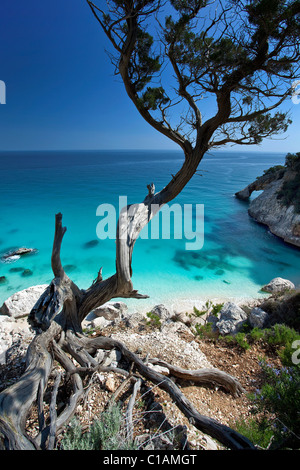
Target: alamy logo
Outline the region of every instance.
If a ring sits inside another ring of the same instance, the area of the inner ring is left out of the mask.
[[[297,350],[292,354],[292,362],[294,365],[298,365],[300,362],[300,340],[295,340],[292,344],[292,348]]]
[[[166,205],[159,210],[159,206],[155,204],[151,204],[150,209],[152,214],[157,214],[151,221],[151,228],[147,223],[142,232],[137,234],[137,238],[146,239],[172,239],[170,238],[188,240],[185,244],[186,250],[200,250],[204,244],[204,204],[196,204],[195,211],[192,204],[184,204],[183,207],[179,204],[174,204],[170,206]],[[97,207],[96,215],[101,218],[97,225],[96,230],[97,237],[102,240],[107,239],[116,239],[117,219],[117,214],[128,222],[124,224],[125,229],[124,233],[119,233],[119,239],[127,239],[128,234],[132,235],[132,229],[134,232],[134,224],[133,226],[134,215],[132,211],[137,210],[132,206],[127,208],[127,196],[119,196],[119,208],[118,212],[112,204],[102,204]],[[173,219],[173,231],[171,229]]]
[[[4,81],[0,80],[0,104],[6,104],[6,86]]]

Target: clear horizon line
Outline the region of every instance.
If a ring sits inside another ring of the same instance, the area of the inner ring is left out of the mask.
[[[100,148],[96,149],[92,148],[79,148],[81,149],[69,148],[43,149],[0,149],[0,153],[3,152],[79,152],[88,151],[92,152],[109,151],[147,151],[170,152],[174,152],[183,153],[183,150],[174,148],[175,149],[157,148],[109,148]],[[281,154],[289,151],[278,151],[259,149],[248,149],[234,149],[230,150],[226,149],[212,149],[207,151],[206,153],[212,153],[223,152],[234,153],[249,152],[260,153]]]

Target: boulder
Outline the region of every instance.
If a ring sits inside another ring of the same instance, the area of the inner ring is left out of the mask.
[[[254,307],[250,313],[249,317],[249,321],[252,328],[258,327],[259,328],[263,328],[265,327],[267,323],[269,318],[269,314],[260,308],[258,307]]]
[[[150,313],[151,313],[158,316],[162,321],[166,321],[170,319],[171,319],[172,315],[168,309],[162,304],[158,304],[160,305],[157,305],[152,309]]]
[[[220,319],[216,322],[216,326],[219,331],[221,335],[232,334],[236,334],[241,328],[247,319],[247,314],[237,305],[231,302],[225,303],[220,312]]]
[[[295,285],[290,281],[289,280],[278,277],[273,279],[267,285],[263,286],[261,290],[265,292],[274,293],[283,292],[287,290],[295,289]]]
[[[22,317],[28,315],[31,311],[35,304],[46,289],[49,285],[36,285],[38,286],[33,286],[18,292],[14,294],[6,300],[3,304],[0,309],[0,314],[5,315],[16,318]]]
[[[108,302],[93,310],[93,314],[98,317],[103,317],[107,320],[111,321],[117,318],[120,318],[120,316],[126,313],[128,309],[127,305],[125,303],[121,302]]]

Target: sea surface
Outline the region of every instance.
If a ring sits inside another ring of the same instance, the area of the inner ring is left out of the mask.
[[[147,194],[147,184],[154,182],[157,191],[163,188],[184,162],[181,151],[127,151],[64,151],[0,152],[0,171],[1,175],[0,194],[0,276],[6,276],[6,282],[0,284],[0,304],[15,292],[37,284],[47,284],[52,280],[51,256],[56,212],[61,212],[67,230],[63,242],[61,256],[67,274],[83,289],[88,287],[97,276],[99,268],[103,266],[103,276],[107,277],[115,272],[115,241],[111,234],[114,227],[114,216],[119,212],[120,196],[129,203],[141,202]],[[161,216],[151,233],[151,225],[136,242],[133,254],[133,283],[136,290],[151,297],[147,300],[125,300],[130,308],[146,310],[160,302],[175,307],[185,302],[194,304],[205,299],[236,299],[262,296],[261,287],[275,277],[284,277],[300,285],[300,250],[286,244],[250,218],[247,211],[249,203],[238,200],[234,195],[271,166],[284,163],[285,155],[259,152],[219,152],[207,154],[201,163],[197,173],[178,197],[168,207],[175,215],[170,217],[170,234],[164,225],[168,221]],[[1,256],[20,247],[36,248],[36,252],[5,263]],[[100,240],[98,235],[105,237],[105,222],[109,238]]]

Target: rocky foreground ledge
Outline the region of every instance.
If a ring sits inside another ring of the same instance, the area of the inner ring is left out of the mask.
[[[89,330],[97,328],[104,328],[111,325],[116,325],[121,322],[129,328],[135,328],[141,323],[145,323],[162,326],[167,326],[175,334],[177,328],[187,326],[190,332],[195,325],[210,322],[221,335],[236,334],[243,326],[245,322],[249,322],[252,327],[263,327],[268,324],[269,316],[262,307],[266,299],[245,299],[234,302],[230,301],[222,303],[217,315],[213,303],[197,302],[198,308],[182,310],[171,309],[164,305],[155,305],[149,313],[129,312],[127,305],[123,302],[109,302],[94,310],[87,316],[82,325],[84,329]],[[47,287],[47,285],[37,285],[16,293],[7,299],[0,308],[0,364],[9,363],[10,351],[17,343],[25,352],[26,346],[33,339],[34,333],[27,321],[27,317],[33,307]],[[280,278],[275,278],[261,290],[271,295],[296,289],[295,285],[291,281]],[[167,345],[170,351],[174,351],[174,347],[169,344],[172,337],[167,330],[154,340]],[[192,363],[196,362],[199,369],[199,361],[192,358],[195,352],[192,347],[188,353]],[[137,336],[134,340],[135,344],[143,343],[144,339]],[[119,339],[126,340],[126,333]],[[201,303],[203,311],[198,311]]]

